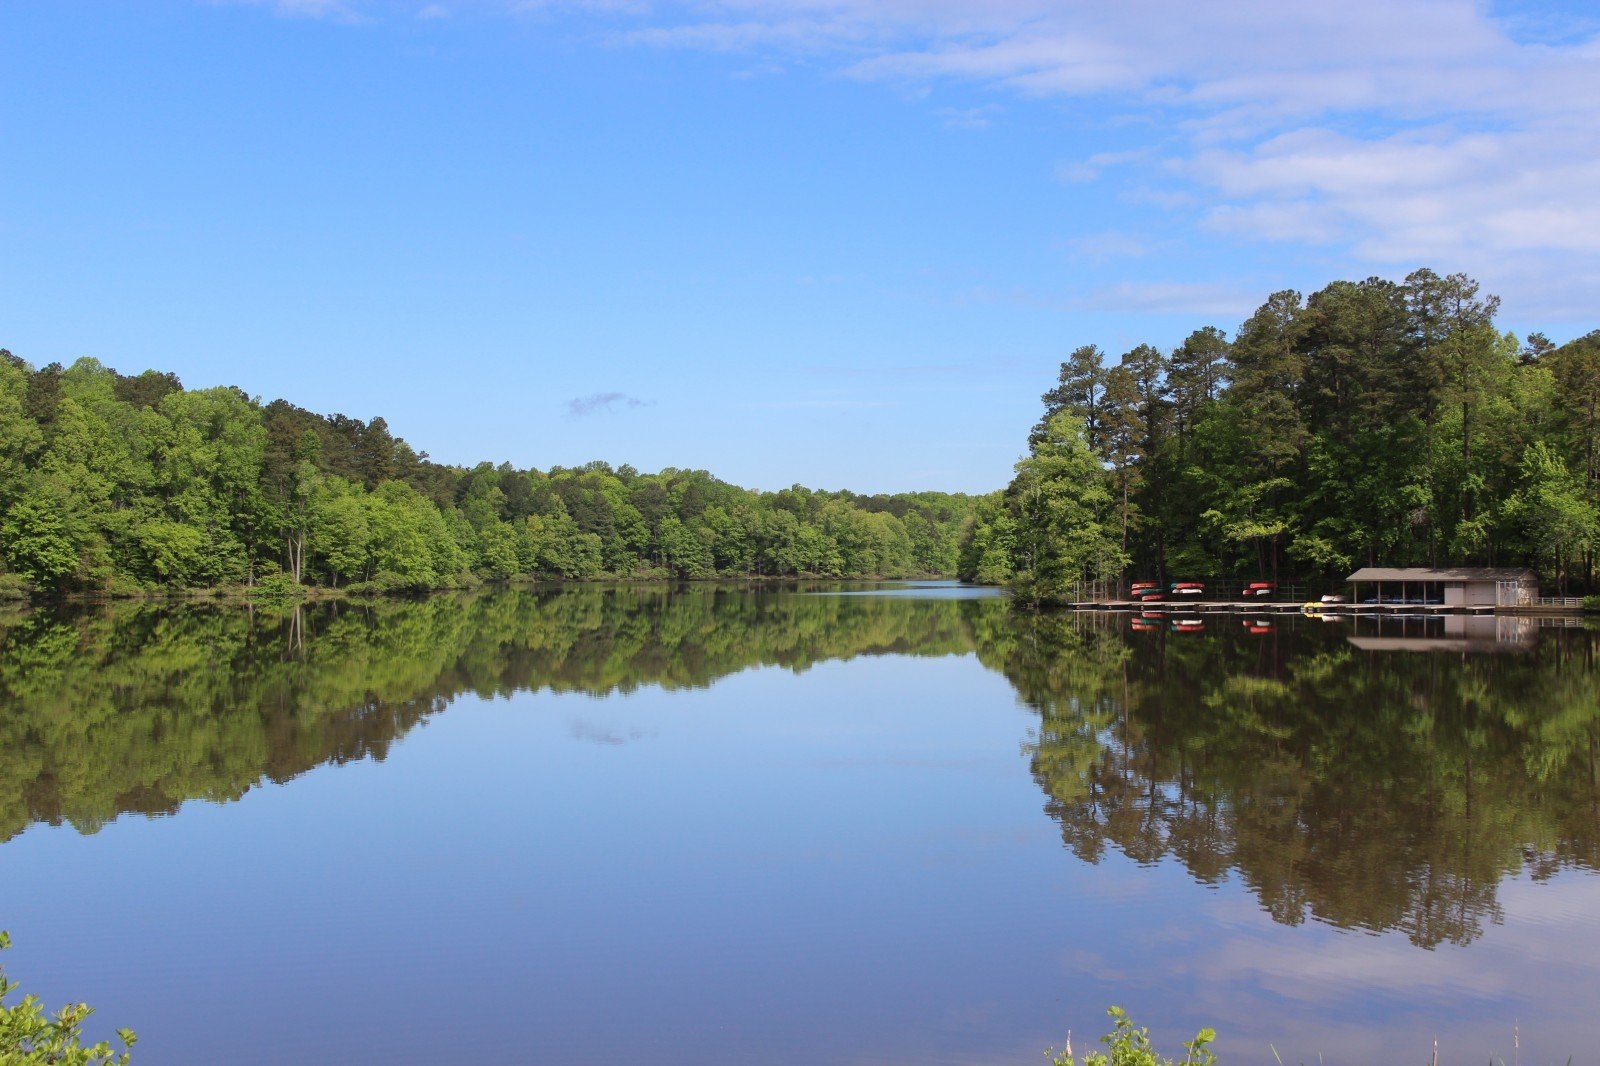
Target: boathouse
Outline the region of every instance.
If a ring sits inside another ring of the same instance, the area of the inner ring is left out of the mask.
[[[1528,607],[1538,604],[1537,578],[1532,570],[1517,568],[1390,568],[1368,567],[1358,570],[1345,579],[1356,587],[1354,602],[1359,603],[1432,604],[1467,607]]]

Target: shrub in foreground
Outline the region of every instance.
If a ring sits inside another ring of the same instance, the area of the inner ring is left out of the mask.
[[[94,1009],[83,1003],[67,1004],[50,1017],[37,996],[25,995],[16,1005],[8,1005],[5,1000],[17,988],[0,966],[0,1062],[10,1066],[47,1063],[62,1066],[127,1066],[136,1037],[133,1031],[125,1028],[117,1031],[124,1050],[115,1053],[108,1041],[84,1047],[82,1041],[82,1025]],[[9,934],[0,930],[0,951],[10,946]]]
[[[1217,1059],[1207,1046],[1217,1037],[1212,1028],[1202,1028],[1192,1040],[1183,1044],[1186,1054],[1181,1061],[1159,1056],[1152,1047],[1147,1029],[1134,1026],[1126,1012],[1114,1005],[1107,1011],[1114,1021],[1114,1030],[1100,1039],[1108,1050],[1086,1053],[1081,1066],[1215,1066]],[[1058,1053],[1052,1048],[1047,1050],[1052,1066],[1080,1066],[1073,1056],[1069,1034],[1066,1050]]]

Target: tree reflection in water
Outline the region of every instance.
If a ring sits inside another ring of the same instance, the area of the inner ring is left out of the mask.
[[[1600,868],[1600,708],[1594,631],[1550,630],[1522,655],[1364,651],[1345,639],[1340,627],[1301,623],[1262,636],[1222,627],[1203,638],[1163,631],[1138,633],[1116,616],[1062,615],[1029,619],[1005,639],[981,645],[985,663],[1004,672],[1042,719],[1030,752],[1031,768],[1067,844],[1084,862],[1099,863],[1109,846],[1144,864],[1175,857],[1200,882],[1215,883],[1234,870],[1277,921],[1295,925],[1310,916],[1342,927],[1402,931],[1418,946],[1469,942],[1502,916],[1495,893],[1501,879],[1523,872],[1542,880],[1564,867]]]
[[[1600,868],[1600,708],[1594,631],[1547,631],[1522,655],[1359,649],[1339,626],[1280,622],[1257,633],[1229,618],[1203,634],[1133,630],[1128,617],[1013,613],[1000,601],[797,594],[798,589],[701,587],[525,589],[368,604],[321,604],[281,610],[135,604],[0,619],[0,840],[43,820],[92,832],[122,813],[171,814],[189,799],[234,800],[262,781],[284,782],[320,764],[384,758],[397,738],[465,692],[487,697],[539,690],[605,695],[647,685],[688,689],[758,664],[795,669],[861,655],[971,654],[1006,677],[1040,719],[1027,751],[1031,771],[1072,853],[1095,864],[1112,848],[1143,864],[1174,858],[1203,884],[1237,875],[1277,921],[1403,932],[1420,946],[1469,942],[1500,915],[1496,887],[1509,875],[1546,878],[1565,867]]]
[[[980,603],[909,601],[891,598],[798,595],[780,590],[701,585],[684,588],[581,586],[559,591],[517,590],[359,604],[326,603],[275,610],[121,603],[98,609],[0,620],[0,841],[36,822],[67,823],[90,833],[122,813],[171,814],[188,799],[233,800],[261,781],[283,782],[321,764],[384,758],[397,738],[465,692],[487,697],[539,690],[603,695],[653,684],[671,689],[699,687],[746,667],[774,664],[799,671],[819,662],[865,654],[939,655],[972,649],[963,617]]]

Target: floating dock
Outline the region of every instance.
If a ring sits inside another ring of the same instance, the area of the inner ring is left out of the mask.
[[[1167,599],[1158,601],[1140,601],[1126,600],[1075,602],[1062,605],[1066,609],[1081,611],[1105,611],[1219,614],[1300,614],[1309,611],[1327,615],[1424,616],[1491,616],[1498,614],[1580,614],[1581,607],[1546,607],[1498,608],[1492,605],[1461,605],[1388,603],[1374,604],[1350,603],[1330,604],[1281,601],[1197,601],[1182,599]]]

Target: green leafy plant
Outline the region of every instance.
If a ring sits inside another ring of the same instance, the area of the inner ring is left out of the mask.
[[[1186,1053],[1182,1061],[1162,1057],[1153,1049],[1147,1028],[1136,1027],[1123,1009],[1114,1005],[1107,1012],[1113,1018],[1114,1029],[1099,1040],[1108,1050],[1086,1053],[1081,1066],[1215,1066],[1216,1057],[1207,1046],[1216,1039],[1216,1032],[1209,1027],[1201,1029],[1192,1040],[1183,1044]],[[1074,1058],[1069,1034],[1066,1049],[1058,1053],[1053,1047],[1045,1052],[1051,1059],[1051,1066],[1079,1066],[1078,1060]]]
[[[82,1042],[82,1025],[93,1012],[93,1008],[81,1002],[63,1006],[51,1017],[36,996],[27,994],[13,1006],[5,1001],[18,986],[7,978],[0,966],[0,1062],[8,1066],[27,1066],[31,1064],[55,1064],[59,1066],[127,1066],[136,1036],[132,1030],[124,1028],[117,1033],[123,1048],[119,1053],[106,1040],[86,1047]],[[0,951],[10,947],[10,936],[0,930]]]
[[[286,573],[276,572],[261,578],[249,591],[250,598],[263,600],[282,599],[302,599],[308,594],[306,588]]]

